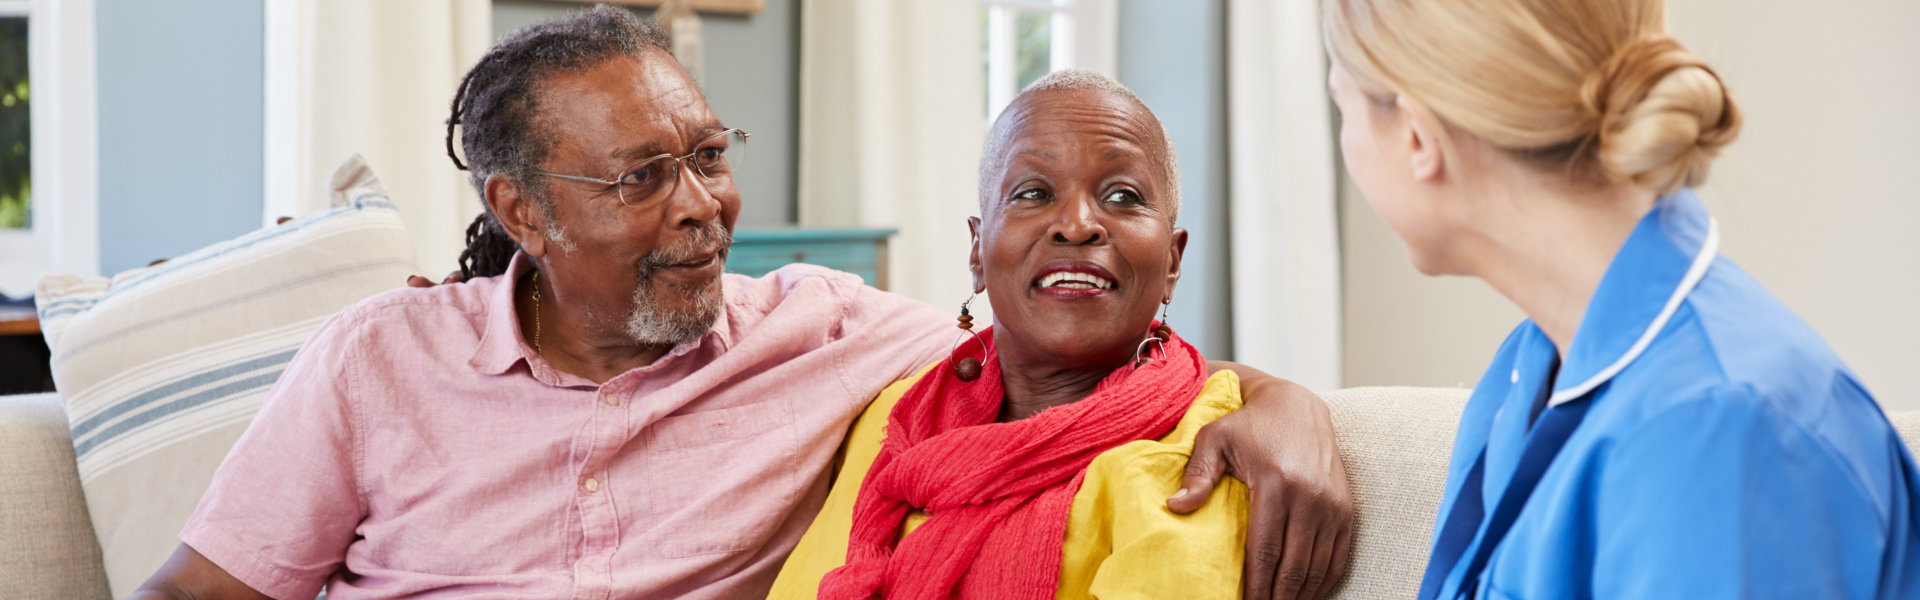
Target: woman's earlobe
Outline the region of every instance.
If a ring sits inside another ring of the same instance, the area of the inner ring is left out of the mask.
[[[978,294],[985,290],[985,282],[981,254],[981,230],[982,222],[979,217],[968,217],[967,221],[971,238],[971,243],[969,253],[968,266],[972,279],[974,293]]]
[[[1184,228],[1175,227],[1169,248],[1170,256],[1169,274],[1170,282],[1177,282],[1182,272],[1182,265],[1184,254],[1189,238],[1189,232]]]

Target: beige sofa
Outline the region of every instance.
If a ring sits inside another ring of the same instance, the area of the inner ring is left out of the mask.
[[[1467,397],[1468,390],[1420,388],[1357,388],[1327,393],[1358,512],[1349,574],[1335,598],[1410,598],[1416,593],[1443,484],[1456,421]],[[64,410],[56,395],[0,397],[0,546],[0,599],[105,599],[109,594],[99,548],[84,504]],[[1891,415],[1910,447],[1920,440],[1920,411]]]

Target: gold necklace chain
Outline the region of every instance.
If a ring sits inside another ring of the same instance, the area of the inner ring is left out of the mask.
[[[544,355],[541,349],[540,336],[541,329],[540,322],[540,314],[541,292],[539,285],[539,272],[536,270],[533,275],[532,280],[532,297],[534,316],[534,328],[532,345],[537,355]]]

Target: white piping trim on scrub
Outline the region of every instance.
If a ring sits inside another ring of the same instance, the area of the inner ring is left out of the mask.
[[[1701,280],[1717,255],[1719,237],[1717,220],[1710,219],[1708,234],[1685,276],[1660,312],[1637,341],[1616,361],[1577,386],[1556,392],[1550,396],[1547,405],[1551,407],[1579,398],[1612,378],[1642,354],[1675,313],[1685,299]]]

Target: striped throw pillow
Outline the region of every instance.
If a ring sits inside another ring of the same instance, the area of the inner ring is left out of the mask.
[[[306,339],[326,318],[359,300],[400,285],[417,270],[412,245],[398,213],[364,162],[356,155],[333,176],[332,208],[214,245],[160,264],[102,279],[50,274],[39,283],[37,301],[57,386],[68,411],[79,473],[114,597],[125,597],[163,563],[178,543],[176,536],[208,487],[212,474],[259,408],[277,378]]]

